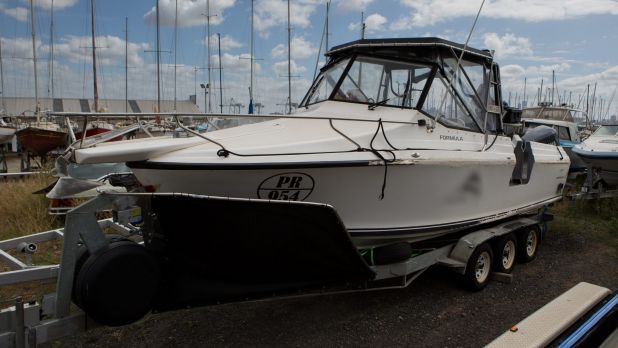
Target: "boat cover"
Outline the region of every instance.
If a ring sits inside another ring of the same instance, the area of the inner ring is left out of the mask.
[[[336,211],[331,206],[313,203],[232,199],[190,195],[153,195],[151,203],[161,233],[146,244],[147,248],[153,251],[162,264],[164,279],[155,309],[164,310],[224,301],[269,296],[275,293],[280,295],[290,290],[331,284],[352,283],[360,284],[374,278],[375,274],[360,257]]]

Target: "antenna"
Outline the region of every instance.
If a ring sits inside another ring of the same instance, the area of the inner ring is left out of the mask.
[[[365,37],[365,33],[366,25],[364,21],[364,12],[361,12],[361,21],[360,25],[361,29],[361,39],[364,39]]]

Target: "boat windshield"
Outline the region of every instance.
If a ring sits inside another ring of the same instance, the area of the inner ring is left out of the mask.
[[[602,126],[592,135],[595,136],[618,136],[618,125],[613,125],[609,126]]]
[[[337,81],[341,75],[349,60],[342,61],[323,71],[317,78],[306,99],[305,105],[310,105],[329,98],[340,101],[370,104],[378,103],[382,106],[391,106],[407,108],[416,108],[422,92],[426,86],[432,71],[431,66],[407,62],[402,62],[378,58],[360,56],[356,58],[347,71],[334,95],[330,97]]]
[[[565,108],[556,108],[538,107],[533,108],[528,108],[523,110],[522,114],[522,118],[535,119],[546,119],[562,121],[574,122],[573,114],[571,109]]]
[[[454,52],[447,51],[432,57],[431,54],[419,55],[418,60],[406,58],[397,60],[380,57],[358,55],[338,61],[323,68],[305,97],[301,105],[305,107],[325,100],[333,100],[354,103],[366,104],[371,108],[381,106],[418,110],[448,127],[479,132],[483,130],[494,132],[498,129],[500,112],[499,76],[486,61],[459,59]]]
[[[305,105],[311,105],[328,99],[341,76],[350,59],[345,59],[325,69],[321,72],[315,81],[313,86],[309,91],[308,95],[305,100],[306,100]]]

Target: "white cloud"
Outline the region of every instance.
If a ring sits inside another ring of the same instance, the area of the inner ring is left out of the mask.
[[[207,0],[178,0],[178,25],[182,27],[198,26],[202,26],[206,24],[207,4]],[[234,6],[237,0],[211,0],[210,5],[211,25],[217,25],[223,22],[225,18],[224,11]],[[160,0],[159,4],[160,12],[160,24],[163,26],[174,26],[175,22],[176,6],[176,0]],[[144,16],[146,24],[154,25],[156,22],[156,6],[153,6]]]
[[[366,31],[371,33],[376,32],[384,31],[386,29],[385,26],[388,21],[387,18],[377,13],[375,13],[370,15],[364,19],[366,27],[365,26]],[[360,22],[349,23],[348,29],[351,31],[355,31],[360,30]]]
[[[91,47],[91,36],[68,36],[62,38],[54,45],[55,57],[67,59],[70,62],[78,64],[91,61],[91,50],[83,47]],[[97,64],[108,65],[112,65],[120,62],[124,62],[125,52],[125,41],[117,36],[96,36],[97,47],[102,47],[97,49]],[[144,50],[148,50],[151,46],[146,43],[135,43],[129,42],[127,47],[128,55],[128,64],[135,67],[142,66],[144,62],[141,56]],[[40,50],[44,53],[49,51],[49,47],[45,46]]]
[[[605,14],[618,15],[618,2],[611,0],[522,0],[518,1],[506,0],[496,0],[490,2],[486,2],[481,13],[481,17],[490,18],[504,18],[521,20],[529,22],[535,22],[555,20],[561,20],[589,15]],[[408,16],[400,17],[390,28],[394,30],[402,30],[433,25],[456,18],[470,16],[475,16],[482,1],[476,1],[472,3],[468,0],[399,0],[403,5],[413,10]]]
[[[60,10],[69,7],[73,6],[78,3],[78,0],[54,0],[53,2],[54,10]],[[37,0],[36,2],[36,6],[37,8],[41,8],[46,10],[50,10],[52,5],[52,0]]]
[[[243,47],[243,44],[237,41],[232,37],[228,35],[223,35],[225,36],[221,36],[221,50],[226,51],[235,49]],[[210,42],[211,50],[217,50],[219,44],[217,34],[212,34]],[[202,41],[202,45],[206,46],[208,45],[206,37]]]
[[[2,9],[2,12],[9,16],[14,18],[15,19],[22,22],[26,22],[29,21],[29,9],[21,7],[17,7],[13,8],[10,8]]]
[[[314,56],[317,52],[317,48],[310,42],[299,36],[300,37],[293,37],[291,41],[291,54],[293,58],[299,59],[303,59],[308,58]],[[271,54],[273,58],[280,58],[287,57],[287,45],[279,44],[271,50]]]
[[[270,28],[281,25],[287,25],[287,0],[262,0],[255,3],[255,28],[260,31],[262,36],[267,36]],[[290,3],[290,21],[292,26],[302,28],[307,28],[312,24],[310,18],[318,5],[322,3],[320,0],[298,0]]]
[[[533,53],[530,41],[528,38],[518,37],[511,33],[508,33],[500,37],[497,33],[486,33],[484,36],[484,43],[486,47],[495,51],[495,57],[499,59],[509,56],[531,56]]]
[[[277,76],[282,77],[287,77],[288,73],[288,61],[282,61],[274,64],[273,69],[277,75]],[[297,76],[307,71],[305,67],[297,64],[294,60],[290,60],[290,66],[291,74]]]
[[[337,7],[347,11],[358,11],[366,9],[368,5],[372,3],[375,0],[339,0]]]

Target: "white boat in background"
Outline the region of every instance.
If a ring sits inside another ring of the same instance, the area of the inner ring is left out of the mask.
[[[440,236],[533,210],[560,199],[568,172],[569,157],[560,146],[523,140],[516,135],[511,138],[503,134],[499,69],[489,51],[466,48],[462,45],[435,38],[361,40],[335,47],[327,54],[329,61],[315,80],[296,114],[278,119],[219,130],[188,138],[153,138],[98,144],[94,147],[73,149],[71,160],[77,163],[126,162],[147,191],[192,193],[206,195],[255,199],[317,202],[331,205],[336,209],[357,247],[378,246],[400,241],[413,242]],[[463,53],[461,67],[457,58]]]
[[[571,160],[570,171],[582,171],[586,169],[586,165],[572,150],[575,145],[580,143],[581,140],[575,119],[582,117],[583,112],[565,105],[561,106],[553,106],[549,104],[540,103],[538,107],[525,108],[522,112],[522,120],[524,131],[529,128],[534,128],[541,125],[547,126],[556,130],[559,140],[560,146],[562,146],[568,154]]]
[[[15,133],[16,129],[12,126],[8,124],[0,117],[0,145],[2,145],[6,143],[11,141]]]
[[[573,147],[573,152],[576,154],[600,176],[607,185],[614,187],[618,186],[618,125],[602,125],[589,137],[580,144]]]

